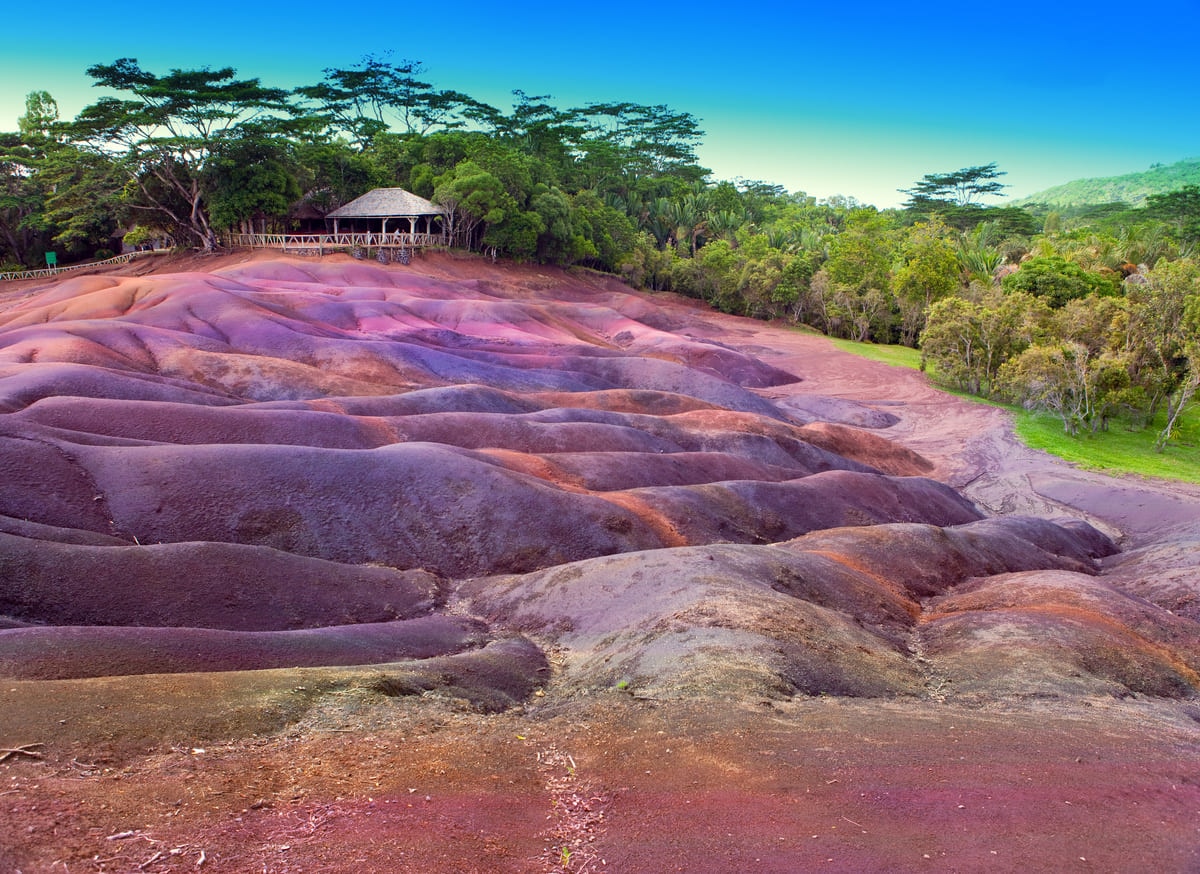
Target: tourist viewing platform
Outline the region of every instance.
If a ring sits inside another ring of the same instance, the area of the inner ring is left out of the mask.
[[[345,251],[385,260],[406,261],[412,251],[433,247],[448,247],[452,242],[447,228],[445,209],[400,188],[380,188],[371,191],[325,216],[325,221],[333,226],[324,232],[291,234],[267,233],[231,233],[223,236],[223,245],[278,249],[295,254],[322,254],[333,251]]]
[[[358,231],[353,232],[306,234],[248,233],[234,233],[221,236],[223,244],[229,246],[278,249],[287,252],[306,254],[323,254],[334,251],[375,250],[396,250],[407,251],[435,247],[446,247],[450,245],[449,235],[436,232],[430,233]]]

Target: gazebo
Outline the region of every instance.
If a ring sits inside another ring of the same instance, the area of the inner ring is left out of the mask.
[[[445,210],[426,199],[400,188],[377,188],[327,214],[325,218],[327,225],[332,222],[332,234],[363,232],[383,234],[393,233],[421,234],[442,236],[445,232],[444,222]],[[401,220],[407,220],[407,228],[401,224]],[[393,226],[388,226],[395,219]]]

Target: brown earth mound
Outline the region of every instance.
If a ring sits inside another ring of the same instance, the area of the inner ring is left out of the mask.
[[[472,611],[498,627],[532,635],[563,654],[563,683],[592,690],[616,687],[662,699],[692,696],[773,698],[822,694],[863,697],[919,694],[940,664],[928,634],[953,600],[934,601],[937,613],[923,615],[923,599],[946,592],[971,579],[1005,580],[1025,567],[1095,573],[1094,530],[1072,533],[1046,520],[1004,518],[944,529],[933,525],[880,524],[867,531],[850,527],[808,535],[771,548],[714,545],[593,559],[523,576],[479,579],[458,587]],[[1179,632],[1191,623],[1182,620],[1162,625],[1161,659],[1198,663],[1192,636]],[[1104,676],[1121,674],[1121,655],[1085,657],[1087,671]],[[1127,611],[1118,622],[1152,623],[1161,610],[1122,595],[1145,609]],[[999,612],[1012,606],[999,602],[991,607]],[[1128,691],[1146,691],[1135,681]]]
[[[149,265],[0,290],[0,871],[211,871],[1060,871],[1069,869],[1190,871],[1200,864],[1200,644],[1196,566],[1200,495],[1187,487],[1114,480],[1072,470],[1015,445],[1001,412],[936,394],[920,375],[852,358],[799,331],[716,315],[687,300],[635,293],[606,277],[437,254],[410,268],[260,254]]]
[[[1066,571],[1031,571],[977,579],[932,602],[921,630],[922,651],[956,692],[986,699],[1138,694],[1166,697],[1193,698],[1200,685],[1200,625],[1119,590],[1105,580]]]

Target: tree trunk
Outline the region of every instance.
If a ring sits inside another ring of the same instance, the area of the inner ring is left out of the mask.
[[[1180,416],[1190,403],[1200,385],[1200,371],[1192,368],[1180,390],[1178,398],[1175,403],[1168,405],[1168,420],[1166,426],[1156,439],[1154,446],[1155,451],[1161,453],[1177,427]]]

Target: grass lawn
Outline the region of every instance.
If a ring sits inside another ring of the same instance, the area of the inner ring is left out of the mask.
[[[1111,422],[1108,432],[1082,433],[1076,437],[1065,435],[1061,418],[1045,413],[1015,410],[1015,430],[1018,437],[1029,446],[1041,449],[1082,467],[1116,473],[1130,473],[1144,476],[1200,483],[1200,409],[1194,407],[1185,413],[1181,427],[1162,453],[1154,452],[1153,444],[1165,421],[1160,421],[1153,427],[1131,432],[1125,422]]]
[[[898,345],[882,345],[830,338],[836,347],[842,350],[862,357],[896,366],[900,366],[912,369],[920,369],[921,351],[909,347]]]
[[[1107,432],[1083,433],[1076,437],[1066,436],[1060,418],[1041,412],[1029,412],[1017,407],[992,403],[1013,411],[1016,435],[1027,445],[1050,453],[1081,467],[1117,474],[1130,474],[1200,483],[1200,405],[1186,411],[1175,437],[1162,453],[1154,452],[1153,444],[1165,421],[1158,421],[1157,426],[1135,431],[1130,430],[1125,422],[1113,421]],[[838,348],[856,355],[889,364],[914,369],[920,369],[920,351],[908,347],[880,345],[833,339]],[[985,404],[992,402],[959,392],[949,393]]]

